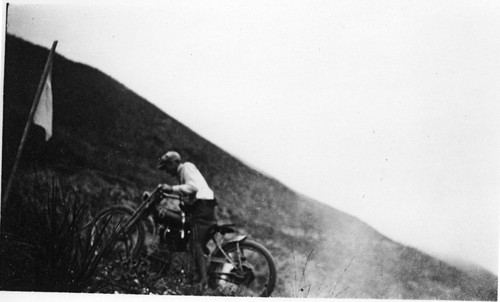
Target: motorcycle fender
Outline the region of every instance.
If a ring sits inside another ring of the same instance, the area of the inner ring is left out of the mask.
[[[229,241],[228,243],[237,242],[242,242],[247,239],[247,236],[245,235],[239,235],[237,236],[236,236]]]

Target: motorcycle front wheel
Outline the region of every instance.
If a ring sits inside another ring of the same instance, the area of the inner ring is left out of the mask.
[[[122,261],[135,258],[139,255],[144,243],[145,236],[143,222],[136,223],[126,230],[125,227],[134,213],[134,210],[125,206],[112,206],[101,211],[95,219],[92,228],[93,244],[98,245],[100,250],[104,252],[103,257],[110,261]]]
[[[219,250],[212,256],[208,274],[210,287],[223,295],[236,296],[253,296],[268,297],[274,290],[276,283],[276,269],[274,261],[271,255],[264,246],[252,241],[246,240],[241,242],[231,242],[222,246],[223,252]]]

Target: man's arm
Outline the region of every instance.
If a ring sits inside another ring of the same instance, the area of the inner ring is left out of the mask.
[[[192,184],[188,183],[184,184],[171,186],[167,184],[161,184],[160,186],[162,190],[163,191],[167,193],[175,193],[183,195],[194,195],[198,191],[197,187]]]
[[[194,195],[196,194],[198,190],[197,187],[192,184],[188,183],[185,184],[177,185],[172,186],[172,192],[177,193],[183,195]]]

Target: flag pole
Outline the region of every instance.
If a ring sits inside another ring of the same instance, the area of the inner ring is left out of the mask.
[[[53,58],[57,44],[57,41],[54,41],[51,49],[43,72],[42,77],[39,83],[29,115],[20,143],[13,167],[11,171],[5,191],[3,195],[2,203],[0,209],[0,218],[1,216],[1,209],[4,208],[9,196],[15,173],[17,169],[28,134],[30,128],[33,121],[33,118],[38,106],[42,92],[48,77],[51,67]]]

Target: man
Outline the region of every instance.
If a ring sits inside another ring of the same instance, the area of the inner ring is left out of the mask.
[[[200,172],[195,165],[189,162],[182,163],[179,153],[173,151],[169,151],[160,158],[160,162],[158,168],[173,176],[178,178],[179,184],[172,186],[165,184],[160,185],[163,191],[167,193],[175,193],[187,198],[187,208],[191,216],[193,247],[192,247],[199,280],[199,284],[204,288],[207,284],[206,261],[203,252],[209,239],[208,232],[210,227],[217,223],[215,213],[216,202],[213,192]]]

